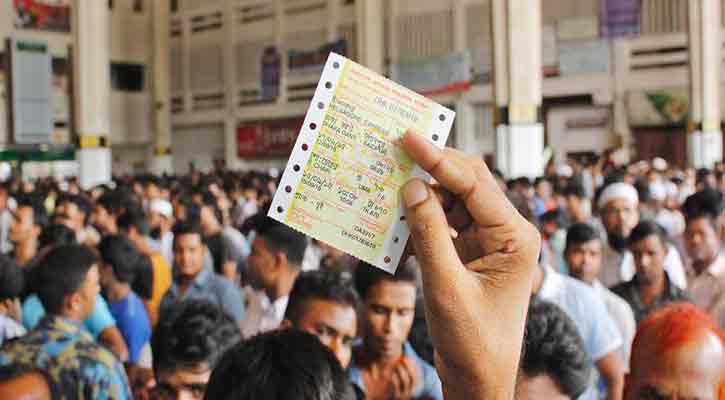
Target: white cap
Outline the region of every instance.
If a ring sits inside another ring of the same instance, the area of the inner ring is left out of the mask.
[[[668,166],[667,162],[663,158],[657,157],[653,159],[652,164],[653,168],[658,171],[666,171]]]
[[[571,177],[573,174],[573,169],[570,165],[566,164],[561,164],[563,165],[558,166],[556,170],[556,174],[559,176],[564,177]]]
[[[629,201],[636,206],[639,200],[636,189],[632,185],[622,182],[617,182],[606,187],[601,194],[598,201],[598,207],[603,208],[609,202],[615,199],[624,199]]]
[[[173,208],[170,202],[160,199],[155,199],[150,202],[149,208],[150,212],[154,212],[163,216],[166,218],[171,218],[173,215]]]

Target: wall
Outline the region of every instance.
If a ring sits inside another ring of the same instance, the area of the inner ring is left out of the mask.
[[[188,172],[190,162],[194,162],[197,169],[203,171],[209,171],[213,166],[214,159],[224,159],[224,129],[223,125],[217,124],[212,125],[204,125],[180,128],[174,130],[172,137],[172,150],[174,167],[174,171],[178,174],[184,174]]]

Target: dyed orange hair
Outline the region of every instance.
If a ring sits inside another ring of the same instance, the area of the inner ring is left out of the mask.
[[[725,349],[725,334],[709,315],[691,303],[672,303],[650,315],[639,324],[632,346],[632,353],[643,340],[651,341],[655,352],[661,354],[699,340],[705,332],[711,332],[718,337]],[[725,369],[724,369],[719,388],[719,399],[725,399]]]

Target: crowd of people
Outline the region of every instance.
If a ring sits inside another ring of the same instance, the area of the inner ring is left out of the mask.
[[[411,157],[436,179],[436,186],[414,179],[401,194],[412,236],[406,257],[393,275],[359,261],[339,250],[266,217],[278,180],[275,172],[193,172],[186,176],[150,176],[118,177],[111,183],[83,191],[75,180],[6,181],[0,188],[0,386],[1,399],[398,399],[725,399],[725,261],[723,203],[725,163],[701,170],[679,170],[658,159],[617,166],[606,154],[598,160],[547,169],[545,177],[507,179],[495,170],[490,172],[480,159],[451,150],[439,151],[412,133],[402,142]]]

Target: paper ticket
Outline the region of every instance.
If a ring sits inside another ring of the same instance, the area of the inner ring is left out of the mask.
[[[345,57],[331,53],[326,63],[294,148],[269,211],[269,216],[310,236],[391,273],[395,272],[409,235],[400,198],[401,187],[412,177],[430,178],[405,153],[396,142],[409,128],[425,136],[438,147],[444,147],[455,116],[454,112],[369,70]]]

